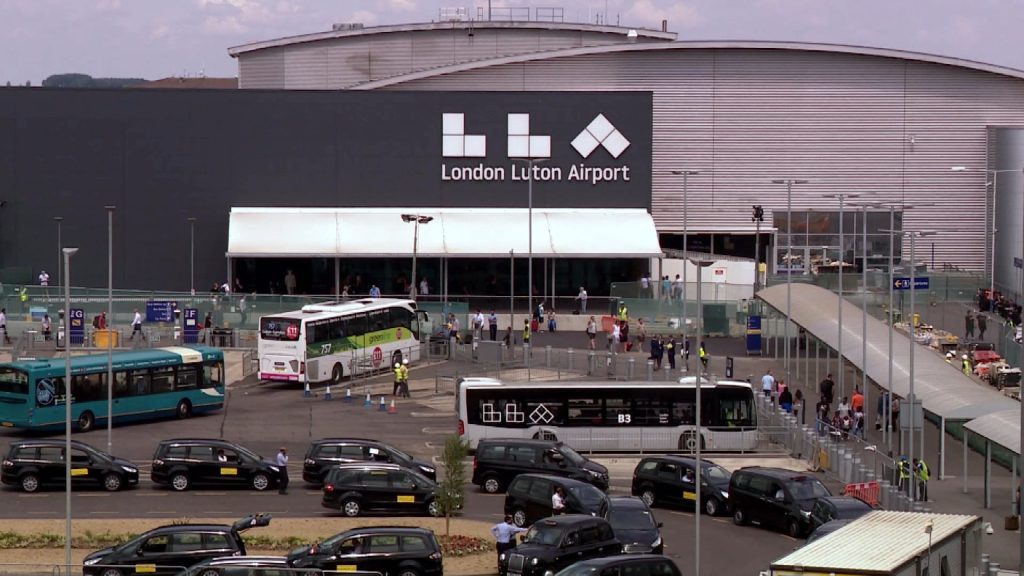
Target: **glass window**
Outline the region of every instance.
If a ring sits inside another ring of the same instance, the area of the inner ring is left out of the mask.
[[[363,446],[355,445],[343,445],[339,447],[338,452],[341,457],[351,459],[362,460],[366,458],[366,451]]]
[[[651,576],[676,576],[676,573],[671,562],[666,560],[659,560],[650,565]]]
[[[295,341],[299,340],[300,326],[298,319],[265,317],[260,319],[260,338],[266,340]]]
[[[230,543],[226,534],[220,533],[207,533],[203,535],[204,547],[208,549],[230,549],[231,547]]]
[[[649,564],[645,562],[638,563],[636,562],[631,562],[623,565],[622,568],[622,576],[650,576],[650,571]]]
[[[633,400],[632,423],[637,425],[646,426],[671,425],[671,404],[664,398],[637,398]]]
[[[140,550],[145,553],[164,553],[168,551],[168,546],[169,538],[165,535],[151,537],[146,540],[141,547]]]
[[[392,308],[390,311],[392,327],[407,329],[412,331],[415,318],[415,314],[411,311],[404,308]]]
[[[519,446],[509,448],[509,459],[516,462],[535,463],[536,461],[536,451],[533,447],[525,446]]]
[[[217,460],[212,446],[191,446],[189,449],[189,458],[195,460],[206,461],[208,462]]]
[[[759,476],[749,476],[749,489],[755,493],[763,496],[774,497],[774,493],[771,489],[771,482],[766,478]]]
[[[364,486],[374,488],[388,488],[388,476],[386,471],[370,471],[362,473],[361,478],[361,484]]]
[[[591,525],[585,527],[580,530],[581,543],[585,545],[590,544],[595,544],[601,541],[598,529],[596,525]]]
[[[568,401],[568,412],[567,425],[586,426],[599,425],[603,423],[603,418],[600,398],[570,398]]]
[[[506,447],[502,445],[487,445],[480,455],[480,459],[491,460],[504,460],[505,458]]]
[[[677,480],[681,478],[679,467],[673,464],[662,463],[658,469],[658,477],[665,480]]]
[[[155,394],[169,392],[173,390],[174,380],[174,367],[161,367],[151,369],[150,373],[151,393]]]
[[[553,489],[550,483],[546,480],[534,478],[530,485],[528,495],[539,502],[549,502],[553,493]]]
[[[198,368],[194,366],[183,366],[178,368],[175,384],[175,389],[193,389],[197,387],[199,379]]]
[[[188,450],[187,446],[176,445],[176,446],[170,446],[166,452],[166,458],[173,458],[182,459],[187,458]]]
[[[615,537],[612,529],[610,525],[606,523],[602,523],[598,525],[598,531],[601,541],[606,541],[611,540]]]
[[[645,472],[649,473],[654,472],[657,470],[658,463],[655,461],[647,461],[642,463],[641,468],[641,472]]]
[[[87,374],[72,376],[72,388],[74,401],[81,402],[97,401],[106,397],[101,375],[99,374]]]
[[[150,380],[148,372],[144,371],[133,371],[131,374],[131,379],[130,394],[133,396],[140,396],[150,394]]]
[[[342,318],[334,318],[329,320],[329,338],[332,340],[339,340],[345,338],[346,334],[346,324]]]
[[[563,547],[569,547],[578,546],[580,543],[580,535],[578,530],[573,530],[566,534],[563,543]]]
[[[114,372],[114,387],[113,394],[115,398],[125,397],[129,395],[129,385],[128,374],[125,372]]]
[[[330,341],[330,322],[327,318],[323,320],[311,321],[306,323],[306,341],[308,345]]]
[[[388,473],[391,486],[398,489],[403,489],[412,490],[415,483],[410,475],[403,471],[392,471]]]
[[[31,447],[19,446],[14,452],[12,457],[15,459],[30,460],[37,458],[37,448]]]
[[[36,381],[36,404],[41,407],[63,404],[64,399],[63,382],[63,378],[41,378]]]
[[[204,381],[208,386],[219,387],[224,385],[223,375],[224,370],[222,362],[209,362],[204,365]]]
[[[628,425],[632,423],[631,405],[629,400],[622,398],[607,398],[605,401],[605,422],[610,425]]]
[[[373,535],[369,537],[369,553],[391,553],[398,552],[399,550],[398,536],[392,535]]]
[[[45,446],[39,448],[39,460],[46,462],[63,462],[64,449],[56,446]]]
[[[353,315],[347,319],[348,330],[349,336],[361,336],[367,332],[367,318],[365,314]]]
[[[24,395],[28,395],[28,377],[26,373],[12,368],[0,368],[0,392]]]
[[[529,493],[531,486],[532,480],[528,478],[517,477],[509,487],[509,493],[520,496],[524,496]]]
[[[201,534],[188,532],[179,532],[171,535],[172,539],[171,549],[176,552],[202,550],[202,539]]]
[[[428,550],[428,545],[421,536],[409,535],[405,535],[401,537],[401,544],[403,552],[411,552]]]
[[[753,427],[756,422],[755,410],[750,390],[741,389],[719,388],[716,392],[718,408],[716,415],[719,423],[726,426],[745,427]]]
[[[380,331],[388,329],[390,321],[388,309],[372,311],[367,314],[368,327],[368,331]]]
[[[72,464],[77,465],[87,465],[91,459],[89,455],[83,451],[79,449],[72,449]]]
[[[821,482],[815,478],[809,477],[798,477],[786,482],[786,487],[791,495],[798,500],[806,500],[829,496],[831,495],[827,488]]]
[[[339,447],[332,445],[320,445],[317,449],[313,457],[320,458],[334,458],[338,456]]]
[[[672,405],[672,420],[679,425],[694,425],[696,421],[696,404],[695,399],[674,401]]]

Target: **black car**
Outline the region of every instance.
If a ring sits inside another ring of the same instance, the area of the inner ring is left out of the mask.
[[[144,533],[121,545],[96,551],[85,557],[83,564],[83,576],[124,576],[138,572],[160,575],[173,575],[204,560],[226,556],[244,556],[247,551],[240,533],[249,528],[268,526],[272,516],[257,514],[240,519],[232,525],[198,524],[182,524],[162,526]]]
[[[485,439],[479,441],[473,463],[472,483],[482,487],[487,493],[498,493],[505,489],[516,476],[525,473],[536,473],[562,476],[588,482],[604,490],[608,488],[609,478],[607,468],[586,458],[567,445],[560,442],[545,440],[515,439]]]
[[[437,516],[441,513],[435,499],[437,488],[436,483],[415,471],[396,464],[362,463],[338,465],[330,470],[322,489],[322,506],[341,511],[347,516],[354,517],[367,512],[383,512],[391,514],[428,514]]]
[[[180,572],[176,576],[286,576],[291,573],[286,557],[280,556],[229,556],[211,559],[201,562]]]
[[[561,487],[565,494],[565,512],[603,517],[606,511],[608,499],[605,494],[589,483],[557,476],[538,474],[523,474],[516,477],[508,488],[504,505],[504,513],[512,516],[514,524],[520,527],[524,527],[553,514],[552,497],[556,487]]]
[[[827,488],[815,477],[801,472],[777,468],[745,467],[733,472],[729,490],[729,506],[735,524],[742,525],[750,521],[783,529],[792,537],[797,538],[809,531],[811,524],[811,510],[815,501],[819,498],[831,495]]]
[[[696,460],[691,457],[670,455],[644,458],[639,462],[634,470],[631,491],[634,496],[639,496],[650,506],[673,505],[694,506],[696,497],[696,487],[694,483]],[[701,497],[703,511],[709,515],[716,515],[727,509],[731,473],[725,469],[711,461],[701,459]]]
[[[194,485],[216,485],[228,487],[247,487],[260,491],[277,486],[280,476],[280,469],[276,464],[240,445],[228,441],[216,439],[173,439],[160,442],[153,457],[151,479],[155,484],[168,485],[179,491],[186,490]]]
[[[306,453],[303,469],[303,481],[318,485],[323,483],[331,467],[340,464],[366,462],[375,462],[394,463],[413,469],[432,480],[436,480],[436,468],[428,462],[416,459],[404,452],[388,444],[374,440],[337,438],[330,438],[313,441]]]
[[[826,523],[835,520],[853,520],[870,512],[874,509],[868,504],[858,498],[847,496],[829,496],[818,498],[813,504],[810,517],[811,525],[810,529],[813,530]]]
[[[807,539],[806,543],[811,543],[840,529],[854,521],[851,519],[843,519],[839,520],[833,520],[819,526],[811,532]]]
[[[663,554],[663,542],[660,531],[662,524],[656,521],[650,508],[642,499],[636,497],[618,496],[609,498],[605,517],[613,529],[616,538],[622,543],[624,552],[628,554]]]
[[[535,523],[522,539],[522,544],[499,555],[499,573],[504,576],[549,576],[579,561],[599,557],[622,554],[622,546],[615,536],[612,528],[604,518],[572,514],[550,517]]]
[[[621,555],[598,558],[578,562],[559,572],[555,576],[617,576],[621,575],[638,576],[682,576],[679,569],[671,559],[658,555]]]
[[[0,480],[5,484],[19,486],[26,492],[34,492],[45,486],[64,486],[66,473],[65,440],[32,440],[11,443],[7,456],[3,459]],[[71,472],[72,488],[85,488],[100,487],[109,491],[115,491],[138,485],[138,467],[130,461],[107,454],[87,444],[77,441],[71,441]]]
[[[376,572],[384,576],[439,576],[443,574],[441,549],[433,533],[428,529],[411,527],[374,526],[354,529],[340,533],[312,546],[305,546],[294,549],[287,557],[288,564],[294,568],[313,568],[341,572],[351,571]]]

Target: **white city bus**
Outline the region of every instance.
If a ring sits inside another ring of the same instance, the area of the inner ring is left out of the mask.
[[[675,382],[559,382],[506,383],[491,379],[469,379],[458,382],[457,399],[459,433],[473,449],[482,438],[542,438],[563,441],[580,451],[694,451],[699,440],[703,448],[710,451],[749,451],[756,448],[758,435],[756,409],[752,387],[747,382],[703,379],[701,387],[702,425],[698,431],[695,425],[696,405],[695,377],[687,377]]]
[[[412,300],[378,298],[305,305],[301,310],[261,317],[258,347],[260,381],[322,382],[327,380],[338,384],[344,377],[378,369],[386,369],[405,358],[412,364],[419,360],[420,319],[423,315]]]

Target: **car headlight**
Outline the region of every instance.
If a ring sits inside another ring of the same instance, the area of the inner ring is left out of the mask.
[[[268,466],[268,468],[272,471],[279,474],[280,470],[278,467],[274,466]]]
[[[88,566],[94,565],[98,563],[102,560],[102,557],[96,557],[98,558],[89,559],[84,561],[83,564],[86,565],[90,565]]]
[[[122,470],[128,473],[133,474],[137,473],[138,471],[136,468],[127,466],[121,466]]]
[[[807,511],[801,510],[801,514],[802,514],[804,519],[806,520],[810,519],[811,515],[810,511]]]
[[[662,544],[662,539],[660,535],[659,535],[651,545],[651,548],[657,548],[661,546]]]
[[[544,576],[554,576],[554,572],[550,570],[546,570],[543,575]]]
[[[420,466],[421,470],[426,473],[429,474],[433,474],[436,472],[435,468],[424,466]]]
[[[531,559],[531,565],[533,566],[537,566],[539,561],[539,558],[535,557]]]
[[[720,492],[722,497],[727,499],[729,496],[729,495],[728,491],[723,490],[721,491]]]
[[[506,559],[506,555],[503,551],[499,556],[499,561],[500,561],[504,562]]]

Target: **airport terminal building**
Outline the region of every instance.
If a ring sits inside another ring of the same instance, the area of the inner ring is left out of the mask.
[[[341,25],[331,31],[253,43],[228,50],[238,61],[239,91],[82,91],[0,89],[0,182],[6,182],[0,217],[2,267],[56,267],[54,216],[63,216],[64,244],[78,243],[81,284],[105,285],[105,204],[118,205],[115,229],[115,285],[188,289],[191,230],[196,232],[195,281],[200,289],[230,273],[262,291],[288,268],[302,267],[306,292],[331,291],[339,274],[372,273],[371,261],[390,270],[379,282],[393,282],[409,265],[415,233],[427,273],[476,276],[451,292],[483,290],[507,276],[508,258],[528,251],[526,206],[532,196],[534,252],[552,268],[547,280],[563,295],[584,281],[594,290],[611,281],[635,279],[662,248],[683,248],[720,254],[753,257],[757,224],[751,221],[751,206],[764,206],[760,247],[770,270],[782,268],[787,244],[801,265],[860,258],[861,207],[847,207],[842,227],[859,235],[840,238],[838,194],[860,194],[856,201],[894,202],[897,227],[941,232],[918,243],[918,262],[986,273],[994,257],[997,283],[1014,293],[1018,280],[1012,260],[1021,254],[1024,206],[1024,72],[952,58],[867,47],[750,41],[680,42],[672,32],[539,20],[533,15],[521,21],[468,20],[376,27]],[[889,256],[889,206],[868,209],[868,260]],[[415,230],[399,218],[409,212],[435,219]],[[910,247],[896,245],[906,260]]]

